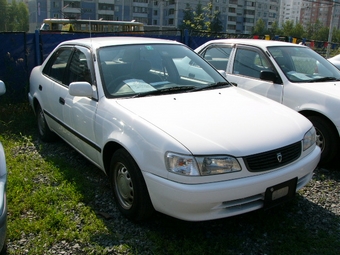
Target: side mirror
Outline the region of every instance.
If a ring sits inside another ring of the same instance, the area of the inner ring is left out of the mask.
[[[218,70],[218,71],[225,79],[227,76],[226,71],[224,70]]]
[[[274,71],[270,70],[262,70],[260,73],[260,79],[263,80],[267,81],[276,82],[278,79],[277,75]]]
[[[6,88],[5,84],[1,79],[0,82],[0,95],[2,95],[6,93]]]
[[[93,91],[92,86],[90,83],[81,81],[82,82],[74,82],[70,83],[69,88],[69,93],[71,96],[86,97],[92,97],[93,95]]]

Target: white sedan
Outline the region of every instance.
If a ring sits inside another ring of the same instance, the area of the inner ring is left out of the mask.
[[[43,141],[51,141],[58,135],[108,175],[118,208],[126,218],[138,221],[149,218],[155,210],[177,218],[192,221],[208,220],[232,216],[265,207],[270,207],[293,197],[295,193],[309,182],[320,159],[320,148],[316,146],[315,129],[310,121],[296,112],[273,101],[230,85],[223,76],[185,45],[174,41],[136,37],[105,37],[61,42],[42,64],[33,69],[30,78],[29,102],[36,114],[39,134]],[[201,71],[201,79],[179,72],[190,68],[184,64],[194,66]]]
[[[227,80],[236,86],[259,94],[265,96],[289,107],[300,113],[306,117],[314,124],[317,134],[317,143],[322,150],[321,163],[326,164],[333,161],[339,153],[340,117],[338,110],[340,106],[340,71],[324,58],[309,47],[285,42],[253,39],[221,39],[217,40],[212,40],[194,50],[208,61],[217,69],[225,71]]]

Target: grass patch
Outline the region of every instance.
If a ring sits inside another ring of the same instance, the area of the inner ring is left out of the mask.
[[[16,105],[2,105],[0,120],[0,139],[4,146],[7,160],[8,178],[7,196],[8,200],[8,254],[59,254],[56,245],[80,246],[76,254],[172,254],[176,255],[221,254],[337,254],[340,249],[340,224],[339,215],[334,214],[318,204],[311,202],[300,192],[293,201],[267,211],[258,211],[230,218],[205,222],[185,222],[158,213],[150,222],[136,224],[128,221],[120,215],[112,200],[109,186],[104,174],[62,141],[51,144],[43,143],[38,139],[34,115],[26,103]],[[317,182],[330,182],[330,177],[323,173],[318,176]],[[339,185],[339,174],[337,179],[332,178],[332,185]],[[100,197],[101,204],[97,204]]]

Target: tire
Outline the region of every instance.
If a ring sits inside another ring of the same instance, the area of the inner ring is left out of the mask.
[[[113,154],[110,165],[110,172],[109,176],[115,200],[118,208],[123,215],[130,220],[138,222],[147,220],[151,217],[154,211],[144,179],[140,169],[127,151],[123,149],[119,149]]]
[[[317,145],[321,148],[321,154],[320,165],[324,165],[332,162],[335,158],[338,152],[339,148],[339,135],[329,121],[320,117],[316,116],[308,116],[308,118],[312,123],[314,126],[316,130],[316,140]]]
[[[50,128],[49,128],[45,118],[44,113],[40,105],[39,104],[36,108],[36,114],[38,130],[38,134],[40,139],[45,142],[50,142],[55,141],[57,137],[55,133],[50,130]]]

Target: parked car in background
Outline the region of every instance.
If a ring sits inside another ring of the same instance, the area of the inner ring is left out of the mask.
[[[250,39],[222,39],[210,41],[194,50],[204,58],[217,69],[225,71],[227,80],[236,86],[259,94],[269,98],[287,106],[295,110],[305,116],[312,122],[316,129],[317,135],[317,143],[322,150],[321,163],[326,164],[334,160],[339,152],[340,119],[338,110],[340,106],[340,71],[329,62],[313,50],[306,46],[277,41]]]
[[[337,55],[327,59],[329,61],[335,66],[339,69],[340,69],[340,54]]]
[[[6,248],[7,222],[7,201],[6,197],[7,183],[7,171],[5,155],[3,146],[2,145],[0,141],[0,254],[6,254],[7,246]],[[6,88],[4,82],[0,80],[0,95],[1,95],[5,94],[6,90]]]
[[[316,146],[315,129],[309,120],[292,110],[266,98],[230,85],[223,76],[187,46],[174,41],[137,37],[108,37],[82,39],[63,42],[50,54],[43,64],[33,69],[30,78],[29,102],[37,116],[37,124],[40,137],[43,141],[53,140],[56,133],[93,163],[106,173],[112,185],[115,200],[121,213],[130,219],[139,221],[149,218],[155,210],[177,218],[192,221],[210,220],[239,214],[265,207],[270,207],[293,197],[296,191],[305,186],[311,178],[320,158],[320,148]],[[204,79],[198,79],[190,75],[185,75],[178,69],[185,70],[194,64],[203,75]]]

